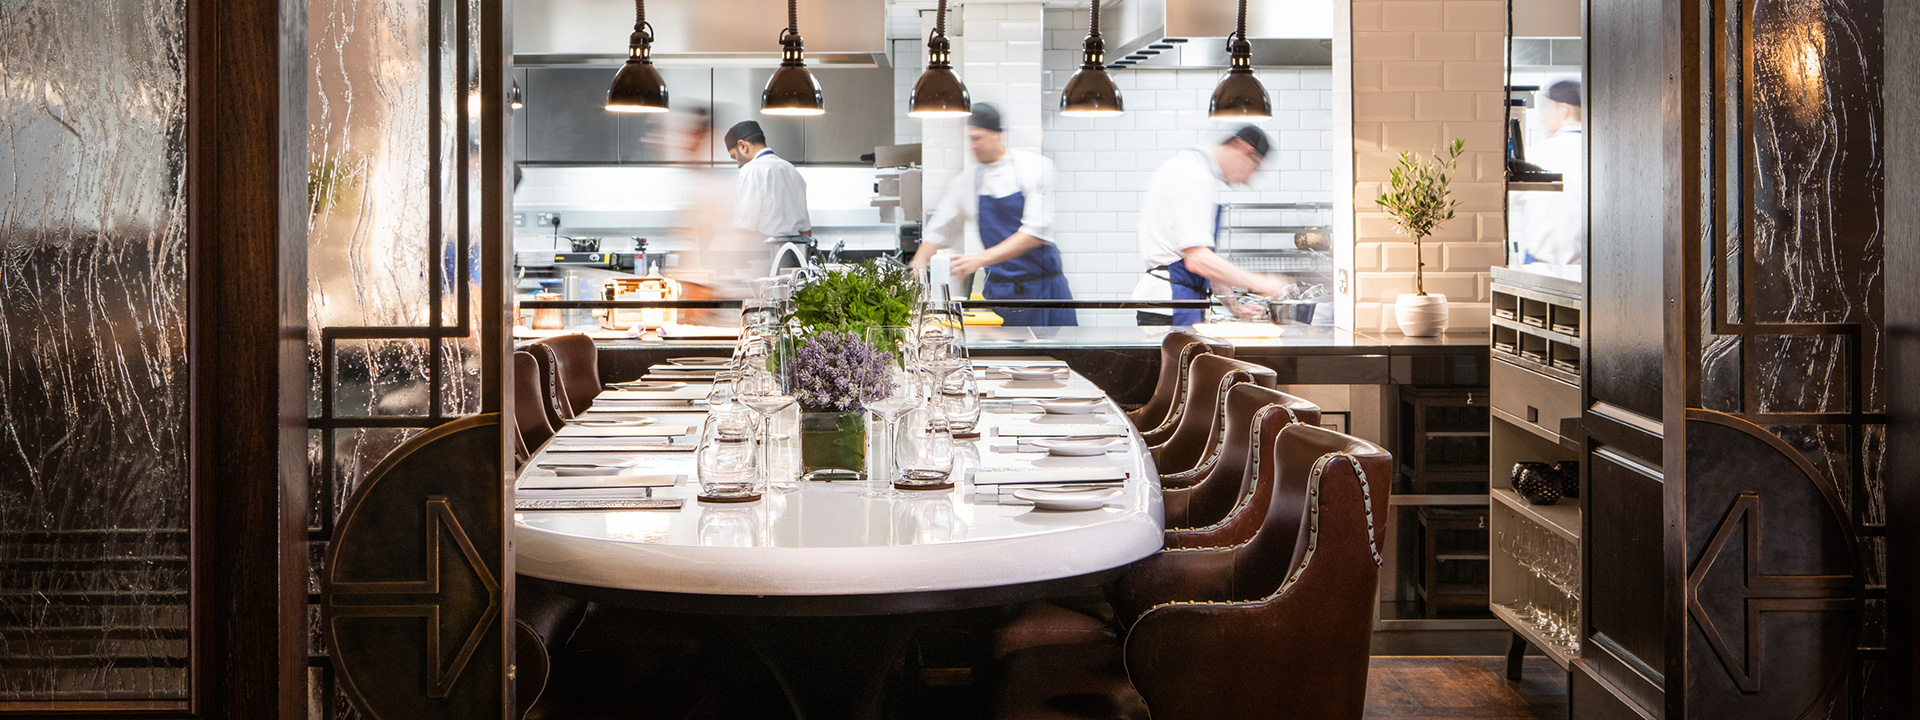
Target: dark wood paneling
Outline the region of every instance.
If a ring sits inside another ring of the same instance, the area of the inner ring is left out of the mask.
[[[1650,720],[1661,716],[1656,713],[1649,713],[1639,710],[1631,700],[1614,692],[1610,688],[1588,672],[1586,668],[1577,666],[1571,677],[1569,692],[1572,716],[1584,720]]]
[[[1662,416],[1661,393],[1662,326],[1652,319],[1662,317],[1663,213],[1668,191],[1660,139],[1663,135],[1662,0],[1614,0],[1591,3],[1589,22],[1588,112],[1587,135],[1590,140],[1590,246],[1587,254],[1586,385],[1591,398],[1658,420]]]
[[[1891,667],[1884,681],[1891,694],[1888,717],[1920,717],[1920,700],[1915,696],[1920,684],[1920,568],[1920,482],[1914,482],[1913,468],[1920,468],[1920,284],[1905,279],[1920,277],[1920,185],[1910,182],[1887,183],[1885,194],[1888,243],[1884,244],[1886,276],[1903,280],[1886,284],[1885,297],[1889,413],[1887,467],[1891,468],[1887,490],[1887,645]],[[1886,9],[1885,147],[1886,177],[1911,178],[1920,172],[1920,2],[1887,2]]]
[[[1612,451],[1601,448],[1590,456],[1589,486],[1583,496],[1587,518],[1585,539],[1590,548],[1586,599],[1592,633],[1609,637],[1634,659],[1660,672],[1664,668],[1666,653],[1664,634],[1667,620],[1663,603],[1665,592],[1662,552],[1663,534],[1662,511],[1664,486],[1660,477],[1636,466]]]
[[[188,161],[192,342],[195,607],[196,710],[202,718],[306,718],[306,532],[307,486],[305,410],[306,406],[306,4],[295,1],[189,0]]]

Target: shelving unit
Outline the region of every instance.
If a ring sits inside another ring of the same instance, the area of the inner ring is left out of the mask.
[[[1582,613],[1570,594],[1561,591],[1503,547],[1503,539],[1533,537],[1532,552],[1550,552],[1577,564],[1582,556],[1581,511],[1578,499],[1564,498],[1551,505],[1532,505],[1509,486],[1514,463],[1579,461],[1581,454],[1581,354],[1585,313],[1578,284],[1496,269],[1491,290],[1493,334],[1491,352],[1488,494],[1489,498],[1489,605],[1493,615],[1511,628],[1518,638],[1568,670],[1577,652],[1554,639],[1520,610],[1532,603],[1553,608],[1568,622],[1578,623]]]

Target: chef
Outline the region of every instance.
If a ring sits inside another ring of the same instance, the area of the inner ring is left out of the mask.
[[[794,166],[767,147],[765,134],[756,121],[743,121],[731,127],[723,138],[729,155],[740,168],[734,225],[772,243],[810,244],[812,231],[808,208],[806,182]]]
[[[988,103],[974,103],[967,129],[969,147],[977,162],[958,175],[925,227],[925,237],[911,263],[916,268],[926,267],[935,252],[961,242],[968,220],[976,223],[983,252],[953,256],[951,263],[952,274],[959,279],[985,268],[984,298],[991,300],[1071,300],[1072,294],[1062,268],[1061,254],[1051,239],[1050,228],[1053,210],[1051,161],[1038,154],[1005,146],[1000,112]],[[1069,309],[996,309],[1007,326],[1077,326],[1076,311]]]
[[[1565,79],[1550,84],[1538,99],[1538,113],[1549,137],[1529,147],[1528,159],[1546,170],[1563,174],[1563,186],[1560,192],[1517,192],[1509,195],[1511,234],[1522,254],[1517,264],[1527,265],[1545,264],[1558,271],[1578,277],[1577,268],[1583,261],[1586,236],[1584,209],[1586,201],[1586,177],[1582,127],[1582,87],[1579,79]]]
[[[1132,295],[1133,300],[1206,300],[1214,288],[1238,287],[1267,296],[1280,295],[1293,284],[1288,278],[1242,270],[1214,252],[1224,211],[1220,193],[1229,185],[1246,185],[1261,166],[1272,145],[1266,134],[1256,126],[1243,126],[1219,143],[1181,151],[1157,168],[1141,201],[1138,236],[1139,256],[1145,270]],[[1137,311],[1138,325],[1193,325],[1203,320],[1205,311],[1197,309]],[[1258,315],[1258,308],[1230,304],[1228,308],[1242,315]]]

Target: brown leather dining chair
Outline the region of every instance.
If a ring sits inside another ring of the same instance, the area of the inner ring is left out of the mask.
[[[1207,471],[1190,486],[1163,489],[1166,522],[1170,537],[1188,529],[1207,527],[1227,517],[1236,507],[1248,501],[1256,485],[1251,474],[1259,447],[1271,447],[1281,428],[1293,421],[1317,426],[1320,421],[1320,408],[1304,399],[1273,389],[1243,382],[1232,387],[1227,394],[1225,424],[1218,457]]]
[[[553,351],[559,391],[564,399],[566,407],[575,415],[586,411],[603,389],[598,364],[598,350],[591,338],[583,334],[567,334],[539,340],[535,344],[544,345]]]
[[[1146,404],[1127,413],[1128,420],[1141,432],[1150,438],[1171,432],[1173,421],[1177,419],[1186,389],[1186,375],[1194,358],[1202,354],[1210,353],[1233,357],[1234,349],[1230,343],[1184,331],[1173,331],[1166,335],[1161,345],[1160,372],[1153,394]]]
[[[1099,620],[1049,607],[1052,635],[1015,647],[1003,648],[993,702],[994,717],[1006,720],[1145,717],[1148,707],[1156,720],[1196,718],[1300,718],[1308,720],[1359,720],[1363,707],[1373,606],[1380,556],[1372,509],[1386,508],[1391,456],[1373,444],[1316,426],[1285,423],[1254,463],[1259,482],[1272,487],[1262,525],[1248,540],[1233,545],[1164,550],[1130,567],[1114,587],[1114,604],[1126,631],[1124,644]]]
[[[1374,508],[1387,509],[1392,458],[1375,445],[1320,428],[1295,424],[1282,429],[1279,445],[1283,473],[1299,481],[1277,493],[1265,527],[1244,547],[1192,552],[1223,569],[1222,559],[1229,560],[1233,582],[1226,598],[1186,597],[1146,607],[1131,626],[1123,647],[1127,674],[1157,720],[1272,717],[1311,720],[1360,720],[1364,713],[1370,640],[1381,555]],[[1207,659],[1233,657],[1232,672]],[[1300,473],[1300,464],[1311,460],[1310,470]],[[1276,563],[1282,553],[1291,559]]]
[[[1225,399],[1231,386],[1244,383],[1270,388],[1276,384],[1276,373],[1270,368],[1220,355],[1206,354],[1196,358],[1192,364],[1183,412],[1171,434],[1161,443],[1149,449],[1159,471],[1163,487],[1183,487],[1193,484],[1217,458],[1224,429]]]
[[[551,424],[556,428],[563,427],[566,421],[575,418],[578,414],[568,401],[564,382],[560,375],[558,355],[552,346],[536,342],[524,346],[524,350],[532,354],[539,366],[540,388],[543,399],[543,406]]]
[[[537,450],[556,434],[556,429],[549,421],[544,406],[544,399],[539,388],[541,379],[538,365],[533,354],[526,351],[515,351],[513,355],[513,371],[514,399],[513,421],[522,454],[528,455]]]

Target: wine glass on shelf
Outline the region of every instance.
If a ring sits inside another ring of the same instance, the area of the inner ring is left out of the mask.
[[[783,411],[797,403],[793,390],[789,365],[785,360],[794,354],[794,343],[791,337],[776,333],[762,338],[769,350],[761,365],[747,367],[742,377],[736,382],[735,399],[752,411],[756,418],[760,451],[757,463],[764,481],[763,485],[770,490],[789,491],[794,489],[792,471],[787,462],[777,462],[772,447],[775,439],[774,424]]]
[[[871,386],[860,389],[862,406],[882,420],[871,459],[873,480],[881,483],[865,497],[880,498],[902,497],[906,495],[890,487],[896,476],[893,464],[898,422],[904,416],[921,405],[925,399],[918,371],[913,368],[915,345],[911,328],[896,326],[875,326],[866,330],[866,340],[879,352],[891,356],[879,381]]]

